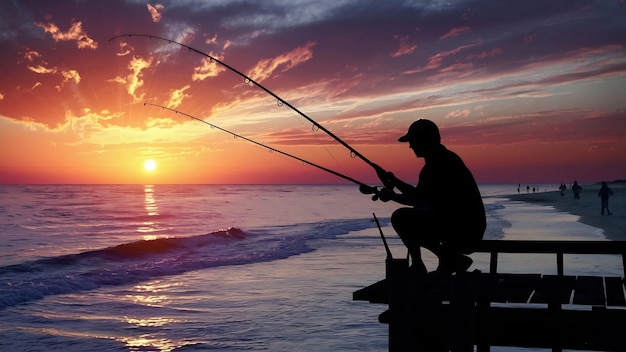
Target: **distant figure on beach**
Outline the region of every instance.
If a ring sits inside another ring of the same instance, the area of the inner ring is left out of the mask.
[[[602,182],[602,186],[598,194],[599,197],[601,197],[601,215],[604,215],[605,208],[607,212],[607,215],[612,215],[608,207],[609,198],[612,194],[613,196],[613,191],[607,186],[606,182]]]
[[[411,270],[416,274],[426,274],[427,270],[421,258],[421,247],[428,249],[438,257],[439,263],[436,272],[442,274],[448,274],[464,272],[472,265],[472,259],[465,255],[473,252],[475,247],[482,239],[486,226],[486,216],[480,192],[472,174],[459,156],[442,145],[439,130],[434,122],[423,118],[412,123],[406,135],[399,138],[398,142],[407,142],[417,158],[425,158],[425,163],[420,173],[417,186],[413,186],[395,177],[393,173],[387,171],[376,165],[377,174],[385,186],[379,193],[379,199],[383,201],[391,200],[410,207],[400,208],[393,212],[391,219],[392,226],[407,247],[411,258]]]
[[[574,181],[574,183],[571,188],[574,194],[574,199],[579,200],[580,198],[580,192],[582,189],[582,187],[576,182],[578,181]]]
[[[566,186],[564,183],[561,183],[559,187],[560,192],[561,196],[564,196],[564,192],[567,187]]]

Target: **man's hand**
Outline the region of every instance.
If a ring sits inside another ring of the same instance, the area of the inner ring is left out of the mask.
[[[391,189],[385,187],[380,190],[379,191],[377,195],[379,200],[383,202],[387,202],[394,199],[397,194]]]
[[[374,164],[374,168],[377,174],[377,175],[385,187],[393,188],[394,184],[395,177],[392,173],[385,170],[383,168],[376,164]]]

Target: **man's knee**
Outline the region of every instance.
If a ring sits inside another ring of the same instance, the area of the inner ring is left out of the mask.
[[[419,232],[423,232],[425,223],[424,218],[421,213],[413,208],[399,208],[392,213],[391,218],[391,222],[392,226],[397,233],[401,236],[415,236]]]
[[[410,222],[413,220],[415,211],[411,208],[399,208],[394,211],[391,216],[391,221],[392,225],[395,224],[406,224]]]

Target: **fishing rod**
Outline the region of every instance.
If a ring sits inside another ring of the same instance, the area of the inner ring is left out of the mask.
[[[229,70],[242,77],[246,84],[253,84],[277,100],[279,106],[285,105],[304,118],[313,124],[313,131],[321,130],[350,151],[352,157],[358,157],[372,167],[378,172],[381,168],[356,150],[334,134],[295,107],[291,104],[279,97],[279,96],[237,69],[214,57],[206,53],[185,44],[166,38],[154,35],[140,34],[123,34],[112,37],[109,42],[121,37],[145,37],[150,39],[154,38],[178,45],[208,58],[212,62],[217,63]]]
[[[171,108],[162,105],[146,102],[144,102],[144,106],[150,106],[159,107],[162,109],[171,111],[177,114],[181,114],[190,118],[208,125],[211,127],[229,134],[236,138],[239,138],[260,146],[266,148],[272,152],[276,152],[299,161],[306,165],[310,165],[334,175],[357,184],[362,193],[367,194],[374,194],[374,197],[377,197],[378,192],[377,188],[368,185],[353,178],[340,173],[317,164],[308,161],[301,158],[266,145],[228,130],[215,125],[193,115]]]
[[[372,214],[377,226],[384,245],[386,252],[387,256],[386,259],[389,260],[393,260],[393,257],[386,240],[384,235],[379,221],[375,213],[372,213]]]

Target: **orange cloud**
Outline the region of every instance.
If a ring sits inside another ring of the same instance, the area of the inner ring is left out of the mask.
[[[141,78],[142,76],[142,70],[150,67],[153,61],[152,57],[147,60],[135,55],[129,63],[128,67],[130,70],[132,72],[125,77],[118,76],[111,80],[108,81],[115,82],[124,85],[129,95],[133,96],[133,101],[136,102],[143,100],[145,94],[138,94],[136,93],[139,88],[143,86],[144,82]]]
[[[217,77],[219,73],[224,71],[225,69],[224,67],[216,63],[211,59],[207,57],[202,60],[200,66],[194,67],[194,72],[192,75],[192,81],[201,81],[209,77]],[[222,60],[222,58],[216,55],[211,53],[210,55],[218,60]]]
[[[281,72],[285,72],[299,65],[300,64],[309,60],[313,57],[312,47],[317,44],[314,42],[308,42],[308,43],[289,52],[278,56],[277,58],[262,60],[254,67],[249,71],[248,76],[258,82],[259,82],[271,76],[275,70],[282,66],[286,66]]]
[[[42,56],[37,51],[31,50],[29,50],[23,53],[23,57],[30,62],[34,62],[35,58],[39,58]]]
[[[76,22],[73,22],[70,28],[67,32],[62,32],[55,24],[51,23],[46,24],[44,23],[36,22],[35,25],[44,29],[44,31],[51,34],[53,39],[57,42],[62,41],[70,41],[75,40],[77,43],[77,47],[80,49],[88,48],[89,49],[96,49],[98,46],[97,42],[90,38],[83,29],[81,20]]]
[[[33,72],[40,74],[46,74],[55,73],[57,72],[57,68],[55,67],[51,68],[47,68],[41,65],[37,65],[35,66],[27,66],[28,69]]]
[[[175,89],[170,91],[170,98],[168,104],[167,102],[167,107],[170,108],[175,108],[179,106],[182,102],[183,98],[190,97],[191,95],[185,93],[185,91],[192,87],[190,85],[186,85],[180,89]]]
[[[160,21],[162,17],[162,15],[159,11],[165,8],[164,7],[164,6],[160,4],[157,4],[154,6],[147,4],[147,8],[151,16],[154,23],[156,23]]]
[[[132,48],[133,49],[127,42],[123,41],[119,42],[120,52],[116,53],[117,56],[125,56],[131,53]]]
[[[80,82],[81,78],[79,74],[76,70],[71,70],[71,69],[67,71],[62,71],[63,80],[61,84],[56,86],[57,90],[59,90],[60,91],[63,87],[65,83],[70,82],[77,84]]]

